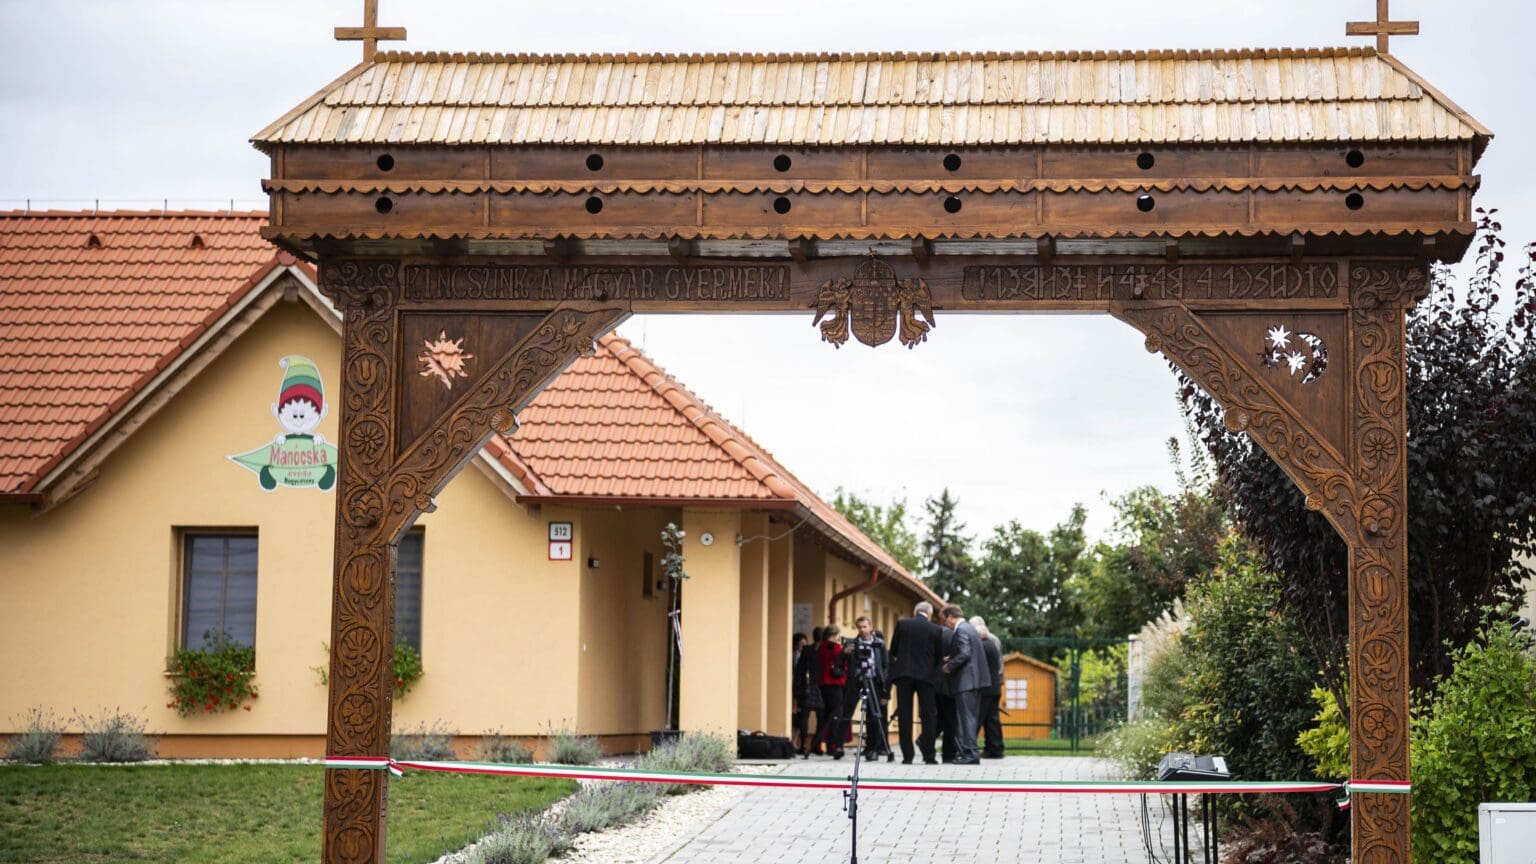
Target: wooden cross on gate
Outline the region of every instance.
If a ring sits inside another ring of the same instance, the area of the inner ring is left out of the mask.
[[[1391,35],[1418,35],[1420,31],[1420,23],[1416,21],[1391,22],[1389,8],[1390,0],[1377,0],[1377,22],[1349,22],[1346,26],[1346,35],[1350,36],[1373,35],[1377,36],[1377,49],[1381,54],[1389,53],[1389,40]]]
[[[363,41],[363,62],[370,62],[374,59],[379,41],[401,41],[406,39],[406,30],[402,27],[379,27],[377,21],[378,0],[364,0],[364,22],[362,27],[336,27],[334,33],[336,41]]]

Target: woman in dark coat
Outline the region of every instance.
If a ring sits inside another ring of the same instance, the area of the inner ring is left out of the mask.
[[[844,754],[844,726],[845,720],[843,707],[847,676],[842,644],[837,638],[840,632],[836,624],[827,626],[823,632],[823,639],[817,650],[819,682],[825,711],[818,713],[818,730],[816,738],[818,745],[824,745],[827,753],[839,760]]]
[[[817,661],[817,648],[823,637],[822,627],[813,628],[811,639],[800,644],[793,668],[792,683],[794,702],[793,719],[796,751],[805,758],[814,747],[810,728],[810,714],[816,713],[819,725],[825,725],[824,709],[819,682],[819,669]]]

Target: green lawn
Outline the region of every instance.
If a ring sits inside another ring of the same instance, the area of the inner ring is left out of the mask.
[[[151,765],[122,767],[57,765],[40,767],[0,765],[0,862],[69,862],[75,864],[128,861],[181,862],[306,862],[319,860],[322,768],[317,765]],[[482,836],[498,813],[539,810],[576,790],[574,781],[412,773],[391,780],[387,840],[389,863],[408,864],[431,861]]]

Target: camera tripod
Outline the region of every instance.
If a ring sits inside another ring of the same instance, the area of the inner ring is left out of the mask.
[[[885,724],[881,713],[872,674],[860,673],[859,702],[863,709],[860,715],[859,746],[855,753],[852,773],[848,778],[850,785],[843,793],[845,810],[850,820],[850,855],[849,864],[857,864],[858,804],[859,785],[862,757],[869,748],[871,739],[871,723],[884,734]]]

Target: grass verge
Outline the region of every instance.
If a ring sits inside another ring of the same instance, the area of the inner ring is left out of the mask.
[[[323,769],[317,765],[246,765],[34,766],[0,765],[0,862],[92,864],[127,861],[196,862],[200,864],[312,861],[320,858]],[[564,780],[414,773],[390,783],[387,860],[393,864],[421,864],[477,840],[496,824],[496,814],[537,812],[575,791],[576,783]]]

